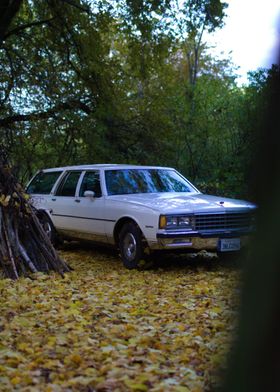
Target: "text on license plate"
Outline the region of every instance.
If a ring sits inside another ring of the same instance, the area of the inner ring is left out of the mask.
[[[229,238],[227,239],[220,239],[218,243],[218,250],[222,252],[231,251],[236,251],[240,250],[240,238]]]

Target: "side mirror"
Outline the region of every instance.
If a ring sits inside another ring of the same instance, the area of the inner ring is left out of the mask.
[[[88,190],[86,190],[83,195],[84,197],[93,198],[95,197],[95,192]]]

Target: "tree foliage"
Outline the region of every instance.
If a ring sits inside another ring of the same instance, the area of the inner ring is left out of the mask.
[[[205,31],[210,33],[223,26],[227,4],[218,0],[185,1],[159,0],[155,1],[55,0],[39,1],[24,0],[0,47],[0,134],[22,179],[27,180],[38,168],[68,164],[103,162],[154,164],[165,164],[177,167],[205,190],[235,195],[245,196],[247,191],[244,185],[254,133],[254,113],[258,113],[260,90],[254,87],[256,75],[247,89],[236,86],[234,70],[229,60],[218,60],[213,57],[205,39]]]

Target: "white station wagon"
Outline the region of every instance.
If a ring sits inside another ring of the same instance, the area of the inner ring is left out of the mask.
[[[31,195],[33,204],[37,209],[43,226],[53,242],[58,237],[73,240],[87,240],[115,246],[119,249],[124,265],[129,269],[139,267],[147,255],[156,250],[177,250],[195,252],[202,250],[221,252],[237,251],[242,248],[253,229],[254,211],[256,206],[250,202],[207,195],[200,192],[185,178],[173,168],[161,167],[104,164],[73,166],[47,169],[40,171],[32,178],[27,187],[27,192]]]

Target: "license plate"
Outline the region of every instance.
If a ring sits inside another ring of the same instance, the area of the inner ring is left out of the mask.
[[[232,251],[236,251],[240,250],[240,238],[229,238],[227,239],[220,239],[218,243],[218,250],[222,252]]]

